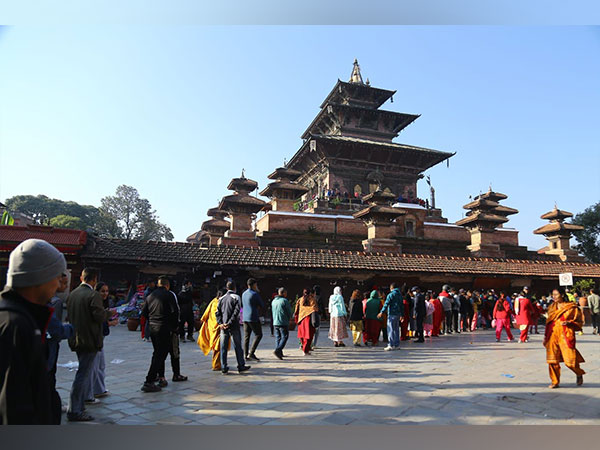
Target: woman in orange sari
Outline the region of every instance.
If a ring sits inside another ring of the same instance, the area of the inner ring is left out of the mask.
[[[302,344],[302,349],[305,355],[310,355],[311,346],[315,331],[315,327],[311,320],[314,312],[316,317],[319,312],[319,308],[314,295],[312,295],[310,289],[303,289],[303,297],[299,298],[296,303],[294,315],[298,328],[297,332]]]
[[[543,343],[546,348],[547,358],[547,362],[549,366],[549,373],[552,383],[549,387],[558,389],[560,381],[560,362],[564,362],[566,366],[574,372],[577,376],[576,381],[578,386],[583,385],[583,376],[586,372],[580,368],[579,364],[586,361],[575,347],[575,332],[581,330],[583,325],[583,316],[581,311],[577,305],[569,301],[565,301],[565,294],[561,287],[553,290],[552,294],[554,302],[548,308],[545,334]]]

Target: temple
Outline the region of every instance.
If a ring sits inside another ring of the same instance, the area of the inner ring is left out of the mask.
[[[337,81],[321,105],[315,118],[301,135],[302,143],[287,163],[274,169],[268,177],[271,181],[258,192],[258,183],[243,173],[226,187],[234,192],[223,197],[216,207],[208,210],[209,217],[186,243],[131,241],[86,236],[71,259],[74,271],[85,264],[101,267],[104,281],[118,280],[139,283],[160,274],[167,274],[177,279],[191,277],[213,293],[230,278],[243,285],[249,276],[261,279],[261,289],[270,295],[278,286],[286,286],[291,296],[316,283],[326,288],[336,283],[346,289],[367,289],[394,281],[436,290],[446,283],[465,288],[518,290],[521,286],[530,286],[534,292],[545,292],[558,284],[558,275],[565,272],[600,282],[600,265],[588,263],[568,246],[571,232],[581,228],[563,221],[572,214],[557,209],[541,216],[552,222],[534,231],[547,237],[549,246],[536,252],[519,245],[519,231],[508,226],[510,216],[519,212],[501,203],[507,201],[507,195],[491,190],[477,195],[464,205],[465,215],[455,223],[449,223],[435,201],[435,190],[430,179],[426,178],[430,193],[426,200],[418,196],[417,183],[428,169],[450,159],[455,153],[395,142],[400,133],[421,116],[382,109],[385,102],[392,102],[395,91],[373,87],[368,80],[364,81],[359,64],[355,61],[348,81]],[[8,227],[0,227],[0,243],[7,242],[0,257],[6,261],[15,239]],[[34,230],[20,229],[19,239],[34,234]],[[55,230],[50,236],[62,236]]]

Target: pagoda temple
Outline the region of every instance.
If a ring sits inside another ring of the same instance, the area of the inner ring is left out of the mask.
[[[564,222],[564,220],[573,216],[573,214],[559,209],[556,205],[553,210],[542,215],[541,218],[551,222],[544,226],[534,230],[534,234],[543,234],[549,242],[549,245],[538,252],[549,255],[557,255],[562,260],[583,261],[583,258],[578,255],[570,246],[570,239],[573,231],[579,231],[584,229],[582,226]]]

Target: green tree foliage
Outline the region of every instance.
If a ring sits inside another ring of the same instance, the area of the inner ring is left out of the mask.
[[[101,205],[100,210],[108,216],[115,220],[120,230],[119,237],[126,239],[157,240],[162,240],[169,241],[173,239],[173,235],[169,227],[159,222],[156,211],[152,209],[150,202],[146,199],[140,198],[138,191],[132,186],[122,185],[117,188],[115,195],[106,197],[101,200]]]
[[[580,279],[574,283],[574,289],[582,295],[586,297],[588,293],[589,294],[590,289],[594,288],[595,284],[594,280],[592,279]]]
[[[585,230],[573,232],[578,244],[573,247],[586,257],[590,261],[596,263],[600,263],[600,201],[575,216],[572,221],[575,224],[583,226]]]
[[[52,199],[44,195],[18,195],[6,200],[6,206],[9,211],[17,211],[32,217],[35,223],[43,225],[51,225],[51,220],[60,216],[67,216],[80,219],[80,229],[82,229],[93,232],[103,237],[116,237],[119,231],[118,227],[114,219],[104,213],[99,209],[90,205],[81,205],[72,201],[64,201],[56,199]],[[63,219],[54,222],[57,223],[66,223]],[[69,223],[73,225],[72,219]]]
[[[85,229],[85,225],[82,219],[78,217],[61,214],[57,216],[50,219],[49,221],[49,225],[55,227],[60,228],[64,228],[75,229],[80,230]]]

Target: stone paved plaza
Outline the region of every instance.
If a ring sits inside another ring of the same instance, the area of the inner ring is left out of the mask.
[[[133,425],[162,424],[217,425],[283,425],[466,424],[600,424],[600,389],[599,376],[600,337],[591,334],[590,326],[578,340],[578,347],[587,361],[583,366],[587,373],[583,387],[575,386],[575,376],[563,366],[561,389],[550,390],[541,335],[533,335],[529,344],[503,341],[497,344],[492,331],[480,331],[430,339],[424,344],[403,341],[401,351],[385,352],[382,345],[374,348],[356,347],[335,348],[326,336],[328,330],[322,327],[319,347],[312,356],[304,357],[298,347],[295,331],[291,333],[284,362],[272,355],[274,341],[267,326],[263,327],[264,337],[257,352],[260,362],[254,362],[250,371],[240,375],[234,370],[227,375],[211,371],[209,357],[203,355],[195,343],[181,343],[183,374],[189,377],[188,382],[172,383],[169,359],[167,363],[168,386],[158,393],[144,393],[140,391],[151,357],[152,345],[141,340],[139,332],[129,332],[124,324],[113,328],[105,343],[107,369],[106,384],[111,395],[86,409],[96,418],[95,423]],[[59,392],[65,404],[75,372],[60,366],[57,374]],[[60,365],[77,359],[66,343],[61,344]],[[235,369],[233,348],[230,357]],[[110,362],[123,359],[118,365]]]

